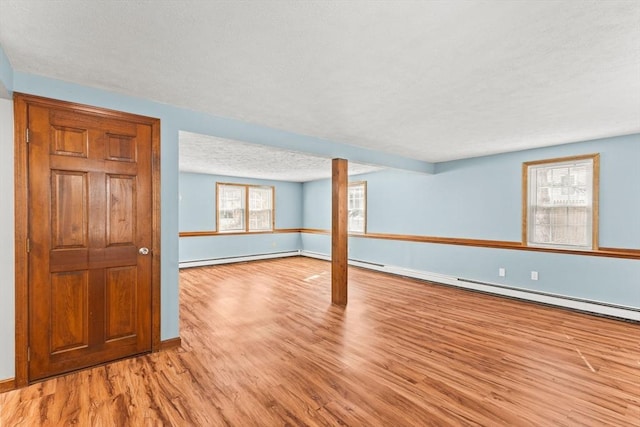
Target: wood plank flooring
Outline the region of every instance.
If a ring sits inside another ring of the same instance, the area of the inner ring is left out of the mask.
[[[331,306],[330,263],[302,257],[249,263],[195,268],[181,271],[181,348],[124,360],[50,380],[0,395],[0,426],[307,426],[442,426],[446,425],[519,426],[640,426],[640,325],[490,296],[354,268],[349,271],[349,306]]]

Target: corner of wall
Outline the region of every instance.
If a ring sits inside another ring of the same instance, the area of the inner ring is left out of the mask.
[[[3,154],[0,158],[0,207],[0,239],[3,243],[0,247],[0,269],[3,273],[3,280],[0,280],[0,326],[0,342],[3,349],[0,353],[0,383],[4,379],[15,377],[15,296],[14,267],[15,263],[14,254],[14,190],[13,139],[14,135],[13,120],[13,104],[10,100],[0,99],[0,150]]]
[[[8,58],[5,53],[1,45],[0,46],[0,98],[8,99],[12,99],[13,85],[13,69]]]

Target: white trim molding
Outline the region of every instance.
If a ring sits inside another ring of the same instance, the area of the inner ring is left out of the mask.
[[[183,261],[179,262],[179,269],[185,268],[233,263],[253,261],[296,256],[301,256],[300,249],[295,251],[259,254],[243,256],[206,259],[201,260]]]
[[[561,295],[546,293],[520,288],[456,277],[430,272],[415,270],[394,266],[385,265],[350,259],[349,265],[418,279],[441,284],[513,298],[561,307],[589,313],[635,321],[640,321],[640,309],[596,301],[580,299]],[[300,255],[325,260],[331,260],[328,255],[316,252],[301,251]]]

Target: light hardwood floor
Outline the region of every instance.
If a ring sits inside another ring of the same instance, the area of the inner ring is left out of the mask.
[[[331,305],[330,263],[304,257],[181,270],[181,327],[182,347],[81,371],[0,395],[0,426],[72,425],[87,426],[275,426],[283,425],[352,426],[502,425],[517,426],[615,426],[640,425],[640,325],[576,313],[353,268],[349,272],[349,304],[345,309]]]

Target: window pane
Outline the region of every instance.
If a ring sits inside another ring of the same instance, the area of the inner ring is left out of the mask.
[[[348,193],[348,232],[365,233],[366,229],[366,182],[355,183],[349,184]]]
[[[593,158],[571,162],[558,162],[529,166],[528,174],[529,184],[529,194],[528,243],[535,245],[552,245],[590,249],[592,246],[593,190]]]
[[[249,231],[268,231],[273,229],[272,207],[273,205],[273,191],[271,187],[249,187]]]
[[[238,185],[219,185],[218,190],[219,232],[240,231],[245,231],[245,187]]]

